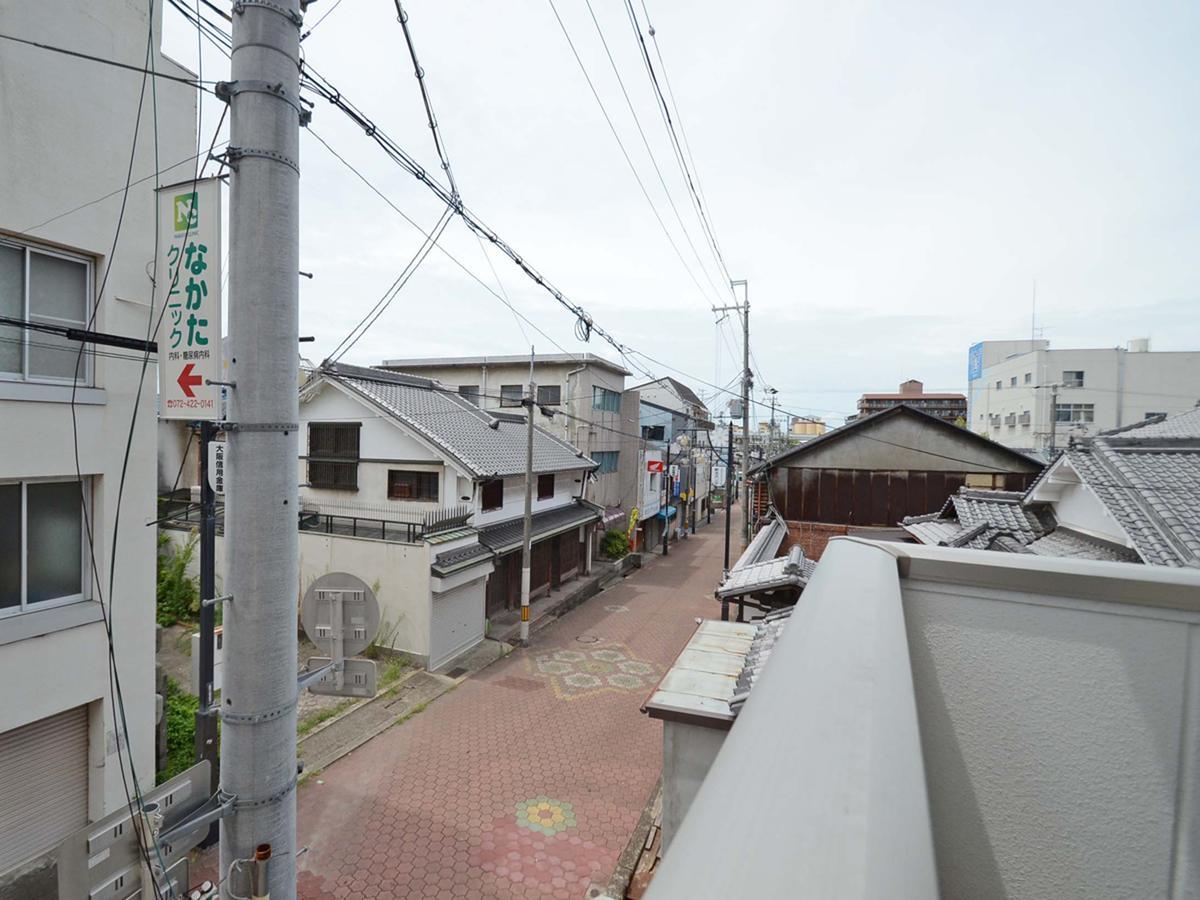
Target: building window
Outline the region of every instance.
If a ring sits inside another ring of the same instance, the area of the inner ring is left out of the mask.
[[[537,387],[537,403],[542,406],[554,406],[561,405],[561,385],[545,385]]]
[[[493,479],[482,483],[481,490],[481,505],[483,511],[489,511],[502,508],[503,502],[503,479]]]
[[[360,437],[361,423],[310,423],[308,427],[308,484],[314,488],[354,491],[358,489],[357,476],[360,453]]]
[[[479,407],[480,393],[479,385],[460,385],[457,392],[462,398]]]
[[[1064,370],[1062,373],[1062,382],[1063,386],[1080,388],[1084,387],[1084,371],[1080,370]]]
[[[1032,373],[1025,373],[1023,380],[1024,384],[1032,384]]]
[[[90,261],[79,257],[39,250],[13,243],[0,243],[0,315],[38,324],[87,328],[92,302],[92,271]],[[9,378],[74,382],[88,383],[90,379],[90,354],[80,355],[81,343],[58,335],[8,326],[0,329],[0,374]]]
[[[650,472],[649,491],[652,495],[658,493],[661,489],[659,481],[659,473],[655,472]]]
[[[407,470],[388,470],[388,497],[392,499],[437,502],[439,498],[438,473],[434,472]]]
[[[995,383],[995,389],[997,390],[1001,390],[1002,388],[1002,381],[998,380]]]
[[[501,392],[500,407],[516,407],[521,406],[524,395],[521,384],[509,384],[507,385],[501,385]]]
[[[1013,375],[1010,379],[1010,387],[1016,387],[1017,385],[1017,377]]]
[[[0,615],[13,614],[43,606],[74,602],[84,599],[84,497],[88,484],[72,481],[37,481],[0,484]]]
[[[593,390],[593,408],[600,410],[619,413],[620,409],[620,400],[621,396],[618,392],[594,385]]]
[[[1057,404],[1055,408],[1055,421],[1061,423],[1094,423],[1094,404]]]
[[[591,454],[592,458],[600,465],[596,471],[598,475],[617,471],[618,463],[619,451],[598,451]]]
[[[544,500],[553,498],[555,493],[555,477],[553,473],[549,473],[539,475],[537,481],[537,500]]]
[[[654,425],[652,426],[642,426],[641,430],[643,439],[650,440],[661,441],[665,439],[665,425]]]

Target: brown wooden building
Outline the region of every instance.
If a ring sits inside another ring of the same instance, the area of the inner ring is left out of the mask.
[[[769,504],[788,522],[790,543],[801,543],[808,558],[818,559],[830,536],[863,532],[878,537],[901,536],[897,523],[906,516],[923,514],[937,510],[961,486],[1024,490],[1043,467],[1040,462],[979,435],[907,406],[896,406],[852,422],[761,464],[750,473],[756,480],[756,511],[763,512]]]

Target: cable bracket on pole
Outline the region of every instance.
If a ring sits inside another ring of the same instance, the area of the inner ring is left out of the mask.
[[[229,432],[282,432],[286,433],[299,430],[299,425],[295,423],[244,423],[224,422],[221,426],[224,431]]]
[[[222,721],[231,724],[254,724],[267,721],[271,721],[285,716],[297,706],[299,700],[295,698],[290,701],[274,709],[256,713],[235,713],[222,709],[219,715]]]
[[[300,170],[297,162],[282,154],[268,150],[229,146],[226,151],[226,155],[230,168],[237,170],[234,164],[239,159],[248,157],[261,158],[283,163],[295,171],[299,176]]]
[[[249,7],[259,7],[276,13],[288,19],[299,29],[303,23],[302,14],[269,0],[235,0],[231,10],[233,14],[241,14]]]
[[[234,599],[233,595],[223,595],[201,600],[201,607],[207,608],[227,601],[231,603]]]
[[[298,782],[298,776],[293,776],[286,786],[274,794],[261,799],[243,799],[235,797],[233,801],[233,807],[235,811],[260,808],[278,803],[284,799],[296,789]]]
[[[302,125],[306,125],[311,120],[311,111],[297,94],[292,94],[281,82],[243,79],[232,81],[218,81],[213,89],[216,96],[228,104],[235,95],[242,93],[261,93],[281,99],[297,111]]]

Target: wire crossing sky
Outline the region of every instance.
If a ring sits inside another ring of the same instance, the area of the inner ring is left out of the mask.
[[[1200,348],[1200,189],[1192,171],[1200,143],[1200,8],[1187,4],[1150,3],[1120,8],[1080,4],[940,5],[902,11],[884,3],[842,4],[657,4],[635,6],[647,46],[685,144],[684,150],[731,276],[750,279],[756,388],[775,387],[780,408],[841,419],[863,391],[891,390],[910,377],[932,389],[964,390],[967,346],[978,340],[1028,337],[1035,278],[1039,327],[1054,346],[1111,347],[1148,334],[1157,350]],[[725,385],[740,369],[698,291],[663,231],[668,230],[706,291],[712,288],[669,204],[637,129],[640,123],[684,223],[718,289],[721,276],[694,208],[625,6],[578,1],[554,0],[581,60],[576,61],[546,0],[509,4],[404,2],[441,134],[452,151],[455,179],[466,203],[621,342],[698,379]],[[301,329],[318,337],[312,356],[322,359],[373,306],[425,239],[308,134],[302,136],[302,268]],[[365,365],[400,356],[527,352],[523,327],[540,349],[555,350],[453,261],[435,251],[345,359]],[[434,175],[442,171],[393,4],[343,3],[303,44],[306,58]],[[317,103],[313,125],[335,150],[417,222],[433,223],[444,206],[327,103]],[[579,342],[571,315],[493,250],[492,261],[513,306],[569,352],[616,353],[602,341]],[[488,286],[496,283],[472,233],[458,224],[439,241]],[[168,54],[195,68],[196,31],[168,7],[164,41]],[[582,62],[663,219],[657,222],[579,69]],[[206,44],[204,79],[227,77],[228,61]],[[211,135],[219,111],[208,103],[204,134]]]

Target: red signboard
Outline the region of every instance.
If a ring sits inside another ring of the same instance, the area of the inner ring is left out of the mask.
[[[647,471],[654,473],[662,473],[665,469],[665,463],[661,460],[647,460]]]

